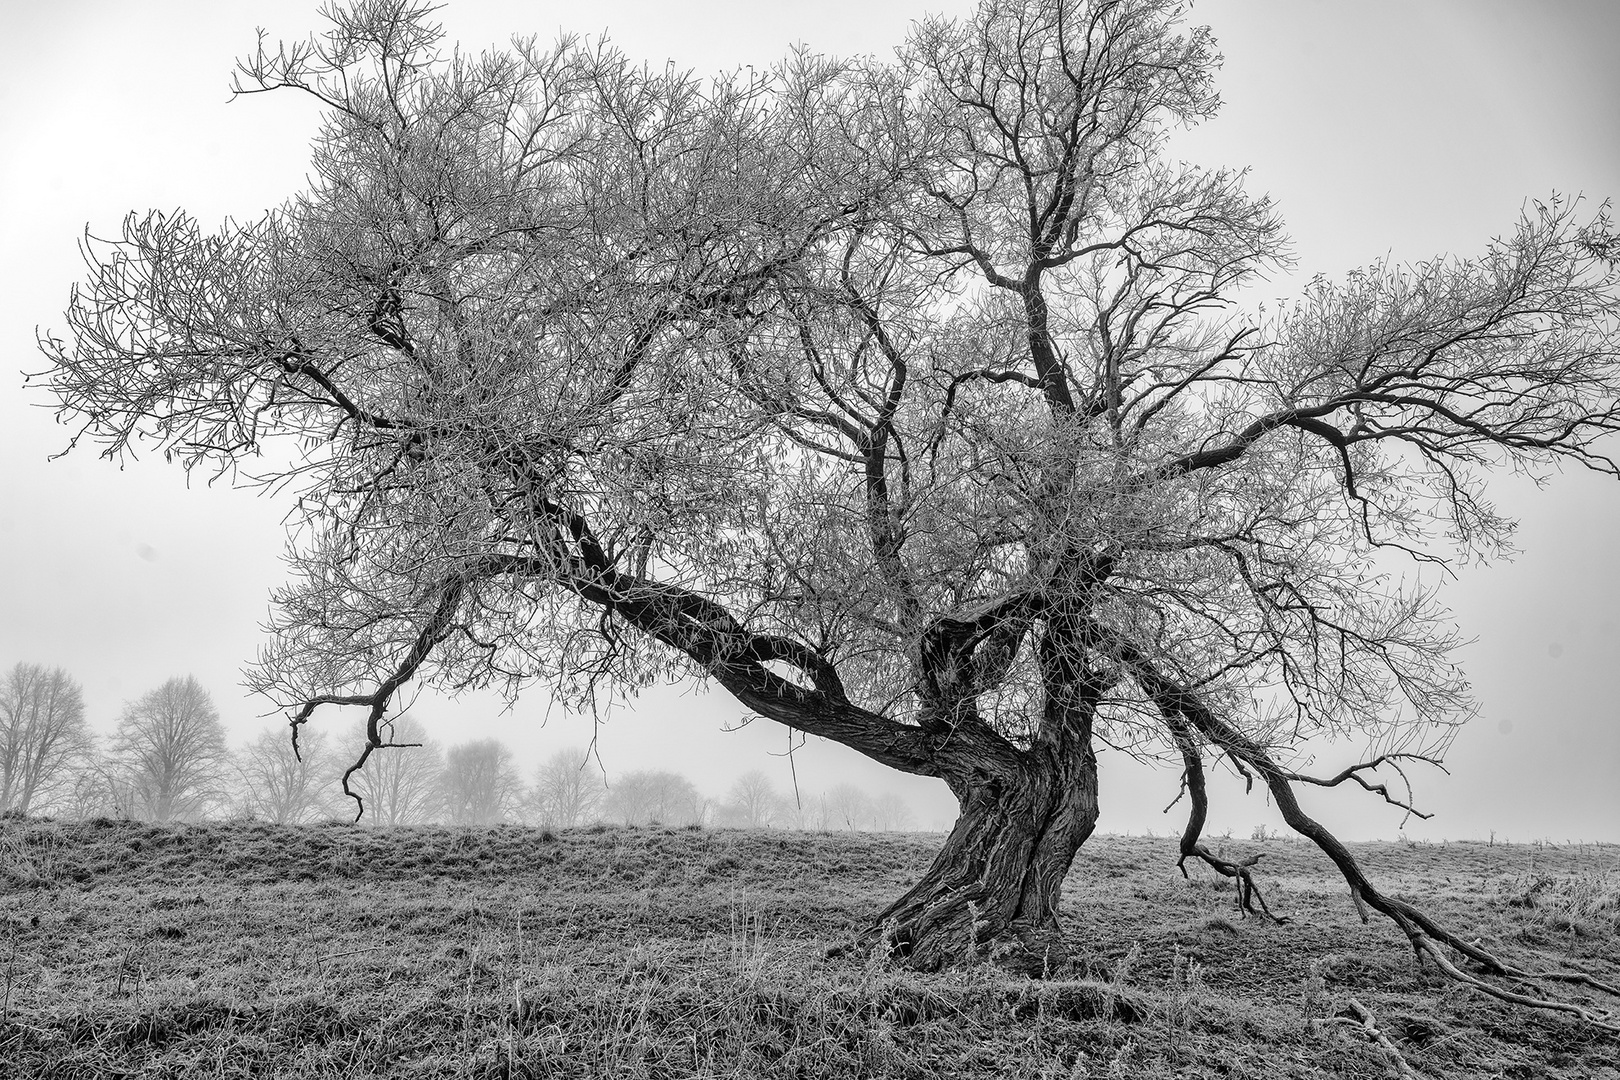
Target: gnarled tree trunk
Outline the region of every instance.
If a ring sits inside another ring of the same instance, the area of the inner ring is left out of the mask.
[[[1043,748],[1032,749],[1016,767],[947,778],[961,803],[960,816],[929,870],[913,888],[883,912],[868,931],[869,940],[886,942],[894,956],[917,969],[930,970],[987,960],[1014,972],[1042,977],[1068,966],[1069,954],[1059,925],[1058,908],[1062,884],[1079,849],[1094,829],[1098,813],[1096,760],[1090,749],[1064,760]]]

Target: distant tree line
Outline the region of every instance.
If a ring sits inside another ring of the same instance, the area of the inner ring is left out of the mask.
[[[342,794],[340,778],[365,736],[359,724],[342,738],[305,727],[296,755],[286,728],[272,727],[236,750],[228,748],[224,726],[210,694],[191,676],[173,678],[125,705],[110,736],[99,740],[87,723],[81,687],[62,669],[20,662],[0,677],[0,813],[81,818],[102,816],[164,822],[238,816],[288,825],[353,816],[356,803]],[[706,797],[684,775],[646,769],[608,777],[592,753],[579,747],[552,754],[525,778],[508,747],[493,738],[443,748],[414,717],[394,718],[390,742],[402,745],[373,753],[349,785],[364,801],[363,823],[378,826],[437,823],[476,826],[523,822],[565,828],[598,823],[885,831],[908,830],[915,820],[907,803],[892,791],[873,796],[847,782],[820,793],[782,792],[758,769],[742,774],[720,800]]]

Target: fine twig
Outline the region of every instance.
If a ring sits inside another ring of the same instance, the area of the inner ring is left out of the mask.
[[[380,945],[376,946],[363,947],[324,955],[316,954],[314,958],[318,970],[326,963],[334,960],[367,953],[384,951],[393,947]]]

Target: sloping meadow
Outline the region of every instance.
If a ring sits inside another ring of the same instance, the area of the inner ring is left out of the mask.
[[[1043,981],[1010,978],[991,966],[922,975],[839,945],[926,869],[938,836],[649,829],[368,829],[346,825],[61,823],[0,820],[0,1074],[8,1077],[932,1077],[1387,1076],[1620,1078],[1620,1042],[1555,1015],[1514,1009],[1476,995],[1416,965],[1399,932],[1381,920],[1364,926],[1327,860],[1299,844],[1224,841],[1233,854],[1266,853],[1259,866],[1283,926],[1238,918],[1229,885],[1198,868],[1182,879],[1170,839],[1099,837],[1086,846],[1068,882],[1064,914],[1080,963]],[[1385,885],[1511,953],[1559,956],[1611,981],[1620,970],[1620,850],[1612,846],[1363,844],[1357,853]]]

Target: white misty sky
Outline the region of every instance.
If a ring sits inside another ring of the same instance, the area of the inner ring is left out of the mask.
[[[125,702],[176,674],[194,673],[213,692],[236,742],[278,721],[238,688],[239,670],[255,653],[268,590],[278,578],[283,505],[185,475],[151,456],[119,467],[86,448],[49,463],[70,436],[16,372],[39,367],[34,329],[60,327],[68,288],[82,274],[75,244],[84,228],[112,235],[126,212],[183,207],[206,224],[257,216],[301,187],[316,113],[291,94],[228,100],[229,71],[262,25],[272,38],[297,38],[320,25],[313,0],[57,0],[6,6],[0,26],[0,356],[0,514],[0,667],[22,660],[63,666],[83,683],[93,725],[108,731]],[[1611,51],[1620,34],[1620,7],[1604,0],[1527,4],[1488,0],[1383,0],[1353,4],[1236,1],[1195,4],[1191,21],[1212,25],[1227,61],[1219,81],[1226,104],[1218,120],[1177,138],[1180,153],[1200,163],[1251,166],[1251,187],[1277,197],[1294,235],[1300,273],[1258,292],[1285,298],[1312,272],[1334,276],[1383,256],[1412,261],[1443,252],[1473,254],[1511,226],[1524,199],[1579,192],[1597,201],[1620,192],[1620,78]],[[1500,506],[1523,521],[1516,561],[1463,571],[1446,595],[1472,645],[1463,654],[1483,711],[1452,747],[1452,775],[1422,774],[1419,803],[1438,817],[1406,825],[1409,837],[1620,839],[1620,722],[1608,683],[1620,653],[1620,484],[1571,473],[1538,488],[1522,477],[1498,485]],[[965,16],[967,5],[885,0],[782,6],[720,1],[573,4],[454,0],[440,14],[451,39],[476,50],[521,34],[604,31],[631,56],[705,71],[772,62],[797,40],[830,54],[887,53],[926,9]],[[762,722],[732,733],[740,712],[723,696],[664,690],[617,711],[601,729],[601,754],[611,774],[642,768],[678,768],[714,795],[749,767],[789,784],[783,730]],[[535,690],[507,714],[491,699],[422,700],[415,710],[445,744],[496,734],[526,763],[591,738],[591,721],[556,710]],[[953,807],[941,784],[896,776],[832,745],[810,745],[796,756],[799,784],[812,793],[842,781],[899,787],[927,827],[948,823]],[[1176,791],[1175,773],[1140,770],[1104,753],[1102,829],[1179,831],[1179,811],[1159,813]],[[1394,836],[1400,814],[1345,792],[1315,795],[1308,805],[1350,838]],[[1213,831],[1279,820],[1262,799],[1226,786],[1212,815]],[[1356,747],[1325,751],[1321,768],[1348,762]]]

